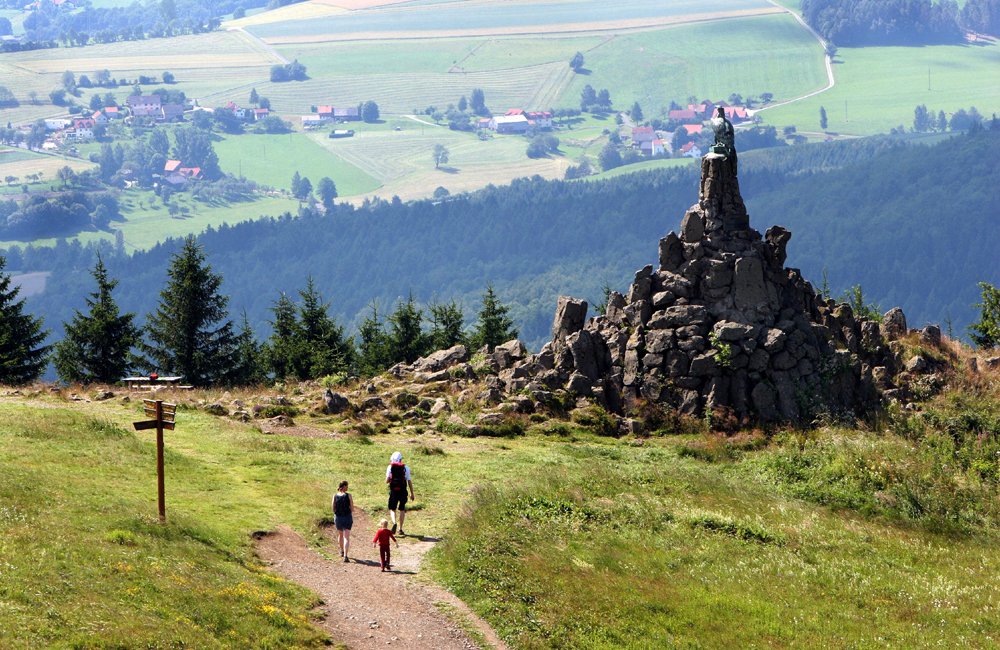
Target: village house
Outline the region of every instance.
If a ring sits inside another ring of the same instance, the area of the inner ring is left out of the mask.
[[[322,121],[328,121],[333,119],[334,115],[334,108],[331,106],[319,106],[317,110],[317,114],[318,118]]]
[[[358,107],[339,108],[334,107],[333,114],[333,119],[341,121],[355,121],[361,119]]]
[[[552,128],[552,113],[549,111],[538,111],[536,112],[525,112],[524,114],[526,118],[540,128]]]
[[[74,138],[78,139],[94,137],[92,127],[78,127],[65,130],[65,138]]]
[[[131,96],[127,98],[127,105],[132,116],[139,117],[149,117],[158,118],[162,117],[162,101],[160,95],[151,95],[149,96]]]
[[[119,119],[121,116],[118,106],[110,106],[104,108],[103,111],[106,116],[109,120],[114,119]]]
[[[746,121],[750,119],[751,115],[749,111],[743,107],[724,107],[724,112],[726,116],[731,122]]]
[[[183,120],[183,114],[184,110],[183,106],[174,104],[163,104],[161,107],[161,115],[159,119],[168,122],[176,120],[180,121]]]
[[[253,116],[255,121],[268,117],[269,113],[269,109],[265,108],[258,108],[253,110]]]
[[[692,125],[691,124],[687,125],[681,125],[686,130],[688,135],[691,136],[701,133],[705,127],[701,124],[696,124]]]
[[[319,127],[323,121],[319,115],[301,115],[301,121],[303,128],[307,129],[311,129]]]
[[[95,125],[95,120],[91,118],[75,118],[73,121],[73,127],[77,129],[83,128],[88,129],[92,129]]]
[[[520,115],[513,115],[495,116],[490,120],[488,128],[498,133],[504,134],[507,133],[525,133],[529,126],[527,118],[522,114]]]
[[[661,139],[656,139],[651,142],[651,154],[656,155],[664,153],[666,145],[665,141]]]
[[[237,118],[241,119],[245,119],[246,115],[246,110],[235,103],[231,101],[221,108],[232,111]]]
[[[47,118],[45,121],[46,128],[49,130],[57,131],[68,127],[72,122],[66,119],[51,118]]]
[[[689,142],[682,146],[681,149],[682,155],[686,157],[699,158],[703,155],[700,149],[694,142]]]
[[[109,120],[107,116],[101,111],[97,111],[93,113],[92,118],[95,124],[106,124]]]
[[[667,117],[672,120],[692,120],[701,119],[701,116],[693,109],[677,109],[673,110],[670,110]]]
[[[642,145],[647,144],[647,149],[649,148],[648,143],[651,143],[655,138],[654,128],[650,126],[644,127],[632,127],[632,144],[633,148],[643,149]]]
[[[476,129],[490,129],[490,122],[491,122],[490,118],[483,118],[476,121]]]

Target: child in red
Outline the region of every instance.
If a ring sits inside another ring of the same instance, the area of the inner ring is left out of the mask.
[[[398,549],[398,542],[390,530],[388,530],[388,520],[384,519],[380,521],[380,526],[373,540],[373,547],[378,544],[380,552],[381,569],[383,572],[390,568],[390,555],[391,551],[390,544],[390,538],[396,545]]]

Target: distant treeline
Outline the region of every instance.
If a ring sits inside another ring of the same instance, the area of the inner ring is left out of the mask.
[[[49,0],[42,0],[40,6],[26,17],[23,25],[27,39],[31,41],[60,41],[67,45],[81,44],[81,35],[92,37],[98,42],[110,42],[118,40],[138,40],[147,36],[160,37],[186,33],[197,33],[217,28],[221,18],[241,8],[245,10],[265,6],[268,0],[165,0],[149,3],[132,2],[129,6],[101,8],[89,6],[78,12],[68,12],[56,6]]]
[[[656,261],[657,241],[670,230],[677,230],[685,210],[696,201],[699,169],[695,166],[642,172],[599,181],[546,181],[538,177],[438,201],[373,201],[360,208],[339,204],[326,216],[285,216],[207,230],[200,237],[214,270],[225,278],[220,291],[231,296],[230,307],[235,314],[244,309],[257,335],[267,336],[270,309],[283,292],[294,295],[310,276],[346,331],[356,331],[370,312],[370,300],[377,300],[383,315],[413,295],[421,306],[456,300],[470,315],[487,283],[494,282],[498,298],[508,305],[524,340],[535,348],[548,339],[557,297],[566,294],[597,301],[605,284],[624,292],[635,270]],[[789,252],[810,278],[818,282],[827,266],[835,291],[859,284],[882,287],[875,300],[891,294],[892,271],[875,282],[867,264],[844,265],[829,253],[835,246],[808,233],[830,229],[885,209],[877,206],[889,196],[910,206],[907,192],[933,192],[936,200],[953,193],[954,176],[942,173],[916,187],[895,179],[907,178],[906,165],[927,153],[887,137],[751,151],[741,157],[740,183],[751,211],[751,223],[761,231],[776,223],[796,226]],[[10,271],[53,271],[44,294],[29,299],[29,307],[52,327],[70,319],[73,308],[82,309],[91,278],[84,270],[94,265],[94,251],[77,243],[60,242],[56,248],[13,247],[5,251]],[[171,256],[182,243],[173,239],[144,252],[126,255],[107,250],[105,260],[111,273],[122,280],[116,295],[123,310],[149,314]],[[878,157],[880,172],[847,188],[837,179],[837,193],[826,191],[830,170]],[[971,265],[921,272],[957,296],[966,284],[975,291],[975,279],[967,278]],[[892,263],[894,249],[882,240],[877,250],[868,247],[863,224],[843,232],[847,242],[886,265]],[[929,228],[918,212],[888,212],[902,220],[894,234],[903,238],[909,229]],[[812,212],[803,206],[815,195],[825,197],[824,215],[837,214],[834,224],[809,222]],[[979,192],[970,201],[970,211],[982,200],[979,216],[996,210]],[[958,147],[947,142],[934,157],[939,162],[958,155]],[[991,182],[989,175],[970,178],[973,184]],[[926,289],[896,302],[924,297]],[[957,322],[964,316],[950,301]],[[939,166],[939,170],[961,168],[957,165]],[[927,256],[907,251],[921,261]],[[922,311],[907,314],[920,319]]]
[[[802,0],[802,14],[807,23],[819,32],[822,37],[838,46],[895,45],[923,45],[956,42],[962,38],[962,28],[989,31],[984,23],[995,19],[996,13],[990,14],[990,7],[996,8],[1000,0],[973,0],[960,12],[957,4],[951,0],[853,0]]]

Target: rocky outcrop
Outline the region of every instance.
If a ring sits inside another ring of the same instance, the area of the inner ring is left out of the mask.
[[[776,225],[763,235],[751,228],[734,171],[724,156],[710,153],[703,158],[699,202],[685,213],[678,233],[670,232],[659,242],[659,267],[650,265],[638,271],[626,295],[611,293],[606,313],[585,321],[586,302],[560,297],[553,327],[553,339],[540,354],[552,356],[554,376],[547,383],[592,396],[613,412],[639,400],[667,403],[685,414],[698,415],[710,409],[725,408],[744,418],[802,420],[823,411],[855,410],[879,397],[871,375],[876,367],[891,375],[900,369],[876,322],[857,319],[848,305],[821,298],[796,269],[784,268],[791,232]],[[890,338],[906,334],[905,318],[899,309],[886,314]]]

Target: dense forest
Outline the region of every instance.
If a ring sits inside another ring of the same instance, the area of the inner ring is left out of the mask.
[[[958,5],[952,0],[874,0],[802,0],[802,14],[807,23],[820,33],[823,38],[839,46],[892,45],[920,45],[955,42],[961,38]]]
[[[546,181],[538,177],[439,201],[377,201],[362,209],[340,204],[326,216],[270,218],[207,230],[199,237],[214,271],[225,277],[220,290],[229,296],[234,315],[245,309],[250,323],[261,338],[270,334],[271,311],[281,294],[295,295],[310,278],[346,332],[356,331],[375,299],[383,315],[412,294],[419,304],[457,300],[470,322],[486,284],[493,281],[499,298],[508,305],[524,340],[536,348],[548,338],[557,297],[564,294],[599,301],[604,284],[624,292],[635,269],[656,261],[658,239],[678,227],[684,211],[697,200],[698,168],[692,167],[641,172],[601,181]],[[788,262],[819,287],[825,272],[835,295],[857,284],[884,308],[901,305],[913,323],[954,321],[957,335],[975,318],[971,305],[979,299],[977,281],[1000,282],[997,258],[1000,193],[1000,133],[980,130],[929,147],[881,138],[761,150],[741,155],[741,184],[755,229],[781,224],[793,230]],[[56,248],[13,247],[5,251],[10,271],[54,270],[45,293],[29,299],[28,307],[56,331],[81,305],[90,288],[94,251],[61,241]],[[104,256],[110,274],[122,280],[115,294],[123,310],[149,314],[169,260],[182,243],[176,239],[130,256],[108,250]]]

